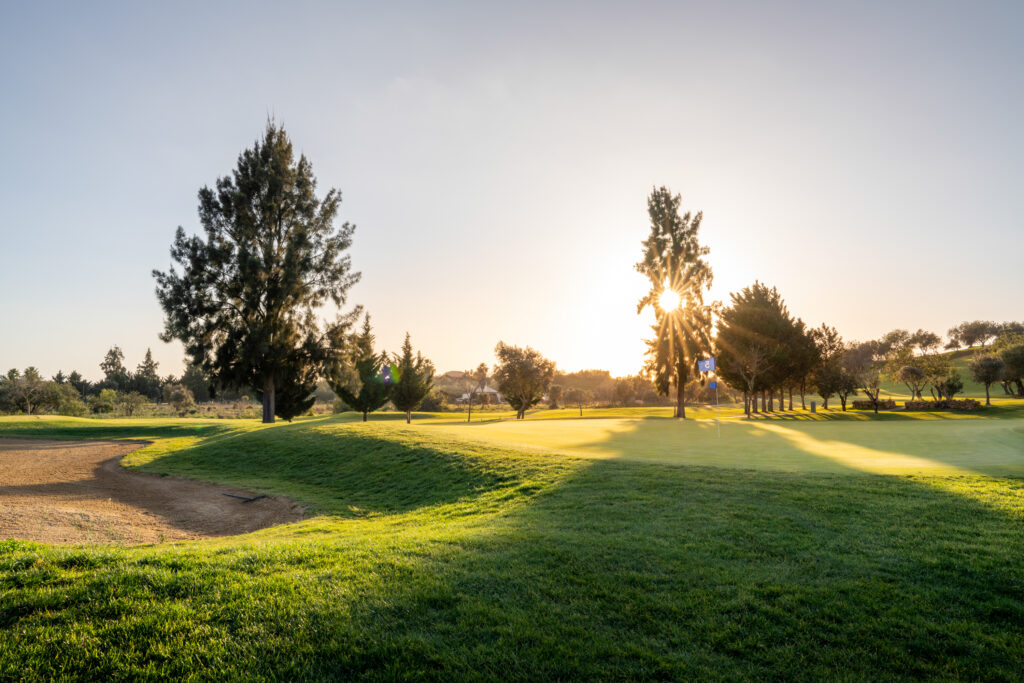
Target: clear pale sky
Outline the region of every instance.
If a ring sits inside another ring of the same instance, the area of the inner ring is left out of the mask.
[[[1024,7],[1020,2],[428,3],[4,3],[0,14],[0,366],[80,371],[96,379],[104,351],[118,343],[132,369],[150,346],[163,374],[181,372],[182,347],[157,339],[163,323],[150,271],[167,268],[174,229],[198,232],[196,191],[228,172],[273,114],[311,161],[322,188],[339,187],[344,195],[341,216],[358,225],[351,257],[364,276],[349,298],[371,311],[381,346],[397,350],[405,330],[442,371],[492,362],[496,341],[534,346],[567,370],[601,367],[623,375],[640,369],[647,321],[635,313],[646,282],[632,270],[647,232],[646,197],[654,184],[682,193],[685,208],[704,210],[703,241],[710,247],[716,300],[758,279],[779,287],[791,310],[813,326],[827,320],[848,339],[868,339],[895,327],[944,330],[963,319],[1024,319],[1020,273],[1024,223]]]

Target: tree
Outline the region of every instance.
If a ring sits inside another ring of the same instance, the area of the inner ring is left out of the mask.
[[[186,387],[178,383],[172,383],[164,386],[162,390],[162,394],[164,401],[172,405],[179,416],[183,416],[195,405],[194,398],[190,390]]]
[[[58,414],[65,416],[74,416],[78,417],[83,416],[88,413],[88,407],[75,387],[70,382],[66,382],[55,385],[56,401],[56,409]]]
[[[321,327],[315,314],[328,300],[340,308],[350,287],[359,279],[346,252],[352,242],[353,224],[335,225],[342,194],[334,188],[318,199],[311,165],[304,155],[295,161],[291,142],[283,128],[269,121],[262,139],[240,154],[232,176],[218,179],[215,190],[204,186],[199,192],[199,215],[206,237],[189,236],[179,227],[170,253],[182,270],[153,271],[157,284],[157,296],[166,315],[163,340],[181,339],[190,362],[223,387],[256,389],[262,397],[264,423],[274,422],[278,389],[300,384],[310,375],[322,374],[338,363],[349,328],[360,310],[338,316],[335,322]]]
[[[82,396],[88,395],[93,388],[93,385],[89,381],[84,379],[78,371],[72,371],[68,376],[68,383],[74,387],[78,392]]]
[[[161,380],[157,372],[159,364],[153,360],[151,349],[147,348],[144,360],[138,365],[131,382],[137,392],[152,400],[159,399],[161,392]]]
[[[419,353],[414,356],[409,333],[407,332],[400,357],[396,358],[397,370],[397,380],[392,388],[391,399],[397,409],[406,413],[407,424],[411,422],[411,411],[417,408],[430,391],[433,383],[434,369],[433,364]]]
[[[91,412],[97,414],[113,412],[118,399],[117,393],[114,389],[105,388],[100,391],[98,395],[90,396],[86,402]]]
[[[906,384],[910,392],[911,398],[921,399],[921,393],[925,380],[925,373],[921,368],[913,365],[905,365],[900,367],[896,374],[897,380]]]
[[[975,357],[968,366],[974,381],[984,384],[986,392],[986,406],[991,405],[990,400],[990,385],[1002,379],[1005,367],[1005,363],[1000,357],[993,355],[983,355]]]
[[[276,416],[290,423],[293,418],[309,411],[317,399],[315,393],[319,380],[319,367],[318,363],[305,361],[300,353],[283,362],[280,368],[281,376],[288,378],[286,382],[275,386],[275,412]],[[263,392],[257,389],[255,393],[258,401],[263,401]]]
[[[555,370],[555,364],[530,347],[520,348],[499,342],[494,350],[498,361],[494,369],[494,375],[499,388],[506,400],[517,412],[516,419],[525,419],[525,411],[540,401],[552,382]]]
[[[566,393],[566,400],[578,407],[580,417],[583,417],[583,405],[591,400],[591,393],[585,389],[579,388],[571,388]]]
[[[953,371],[951,359],[947,355],[933,354],[920,357],[918,360],[925,375],[925,381],[929,386],[930,392],[935,400],[942,400],[944,393],[944,382]]]
[[[846,347],[836,328],[823,324],[820,328],[811,330],[810,335],[814,342],[817,351],[818,363],[812,374],[811,382],[823,400],[823,408],[828,409],[828,399],[837,393],[839,389],[848,385],[849,378],[845,377],[841,366]],[[845,411],[845,399],[842,405]]]
[[[869,367],[862,372],[857,376],[859,386],[871,402],[875,414],[878,414],[882,377],[882,371],[877,367]]]
[[[368,413],[380,408],[389,400],[394,377],[387,362],[388,356],[385,352],[377,354],[374,349],[375,338],[372,332],[369,314],[365,314],[362,330],[354,339],[352,346],[353,354],[349,364],[335,369],[329,380],[332,390],[351,408],[362,413],[362,421],[367,422]]]
[[[127,416],[131,417],[136,411],[148,402],[146,396],[138,392],[135,391],[118,395],[118,403]]]
[[[918,349],[922,353],[931,353],[937,350],[941,344],[941,337],[935,333],[919,328],[916,332],[912,334],[907,342],[907,346]]]
[[[463,386],[467,400],[467,422],[471,421],[473,398],[476,394],[483,390],[486,384],[488,369],[486,364],[480,363],[475,370],[468,370],[463,372],[462,378]]]
[[[1012,382],[1016,384],[1018,396],[1024,397],[1024,343],[1009,345],[1002,350],[1000,356],[1004,363],[1004,376],[1007,381]]]
[[[119,346],[115,345],[109,349],[100,365],[100,367],[104,374],[104,384],[109,388],[119,391],[127,389],[130,378],[129,374],[124,364],[124,355]]]
[[[718,373],[731,386],[742,389],[745,394],[745,413],[757,412],[756,399],[758,393],[780,391],[780,409],[785,407],[781,404],[781,391],[783,387],[802,386],[805,377],[812,369],[818,353],[816,348],[805,348],[813,345],[802,322],[791,317],[777,289],[757,282],[731,296],[731,305],[721,310],[715,344],[718,357]]]
[[[791,370],[791,386],[795,385],[799,392],[802,410],[806,410],[805,395],[810,385],[813,374],[820,361],[819,350],[815,340],[813,329],[808,329],[801,319],[797,319],[794,324],[793,334],[789,344],[789,351]],[[792,396],[789,403],[792,410]]]
[[[3,384],[4,399],[16,410],[22,410],[29,415],[36,413],[48,406],[55,406],[58,402],[59,397],[56,383],[44,380],[36,368],[30,365],[22,374],[16,368],[9,371]]]
[[[643,243],[643,259],[635,265],[636,270],[650,279],[650,291],[638,304],[638,314],[650,305],[655,313],[654,338],[647,341],[647,370],[653,375],[657,391],[665,397],[674,383],[677,393],[675,417],[685,420],[685,390],[691,371],[696,372],[696,362],[711,351],[711,307],[704,304],[703,297],[712,284],[712,270],[703,258],[709,251],[697,241],[703,213],[680,215],[681,196],[672,194],[665,186],[653,190],[648,199],[648,213],[650,221],[650,235]]]
[[[614,391],[615,402],[623,406],[627,406],[633,403],[635,399],[635,386],[633,381],[629,378],[619,378],[615,380]]]
[[[975,320],[977,321],[966,321],[948,330],[948,334],[951,343],[946,347],[955,348],[961,346],[972,347],[976,345],[985,346],[989,340],[998,335],[1001,330],[1001,326],[991,321]]]
[[[210,400],[213,396],[213,384],[198,366],[187,363],[184,371],[179,382],[188,388],[192,393],[197,402],[204,402]]]
[[[562,397],[563,389],[561,385],[556,384],[552,384],[548,390],[549,405],[553,409],[559,408],[559,403]]]
[[[835,380],[835,390],[836,394],[840,399],[842,412],[846,411],[848,396],[856,394],[858,383],[858,376],[846,369],[839,366]]]
[[[912,336],[907,330],[901,329],[895,329],[888,333],[878,340],[875,351],[882,359],[887,360],[895,353],[899,352],[906,347],[912,338]]]
[[[963,384],[961,376],[958,371],[952,370],[939,384],[937,390],[943,395],[950,401],[954,400],[956,394],[961,392],[963,388]]]

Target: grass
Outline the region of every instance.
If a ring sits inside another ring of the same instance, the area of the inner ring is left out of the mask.
[[[533,419],[464,425],[442,414],[409,426],[388,416],[363,424],[344,416],[265,427],[252,422],[0,418],[0,436],[145,439],[153,443],[127,458],[133,468],[237,484],[300,499],[317,515],[309,520],[240,537],[134,548],[45,546],[21,541],[0,541],[0,678],[377,679],[892,679],[929,678],[1016,679],[1024,668],[1024,556],[1024,413],[1007,401],[981,414],[803,414],[784,419],[722,419],[722,440],[710,419],[681,424],[629,411],[609,412],[590,419]]]

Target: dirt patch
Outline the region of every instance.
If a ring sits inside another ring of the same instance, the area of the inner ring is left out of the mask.
[[[0,439],[0,539],[16,538],[51,543],[104,543],[133,544],[205,538],[239,534],[304,518],[302,508],[285,498],[262,498],[251,503],[223,495],[229,493],[253,497],[252,493],[233,488],[172,477],[163,477],[128,471],[119,464],[121,457],[145,444],[118,442],[80,442]]]

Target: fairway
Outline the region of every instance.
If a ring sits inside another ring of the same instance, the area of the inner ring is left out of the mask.
[[[0,418],[0,436],[24,438],[131,439],[151,441],[124,461],[140,472],[184,476],[292,499],[305,505],[310,518],[240,536],[132,547],[43,545],[13,539],[0,544],[0,677],[152,679],[174,677],[324,680],[342,678],[460,680],[766,678],[1014,678],[1024,667],[1024,499],[1018,474],[1024,458],[1024,424],[1016,407],[1005,406],[984,416],[856,414],[722,421],[720,440],[714,420],[676,421],[624,412],[594,419],[534,419],[464,424],[451,415],[427,415],[410,425],[385,413],[365,424],[347,415],[266,426],[250,421],[150,419]]]
[[[1019,421],[979,419],[937,420],[925,415],[901,419],[869,420],[852,414],[844,418],[815,420],[805,419],[722,419],[719,426],[709,418],[684,422],[636,418],[601,418],[582,420],[507,421],[466,426],[414,425],[413,429],[442,433],[457,438],[506,447],[525,446],[533,449],[587,457],[610,458],[674,465],[694,465],[807,472],[844,472],[956,474],[1024,475],[1024,432]]]

